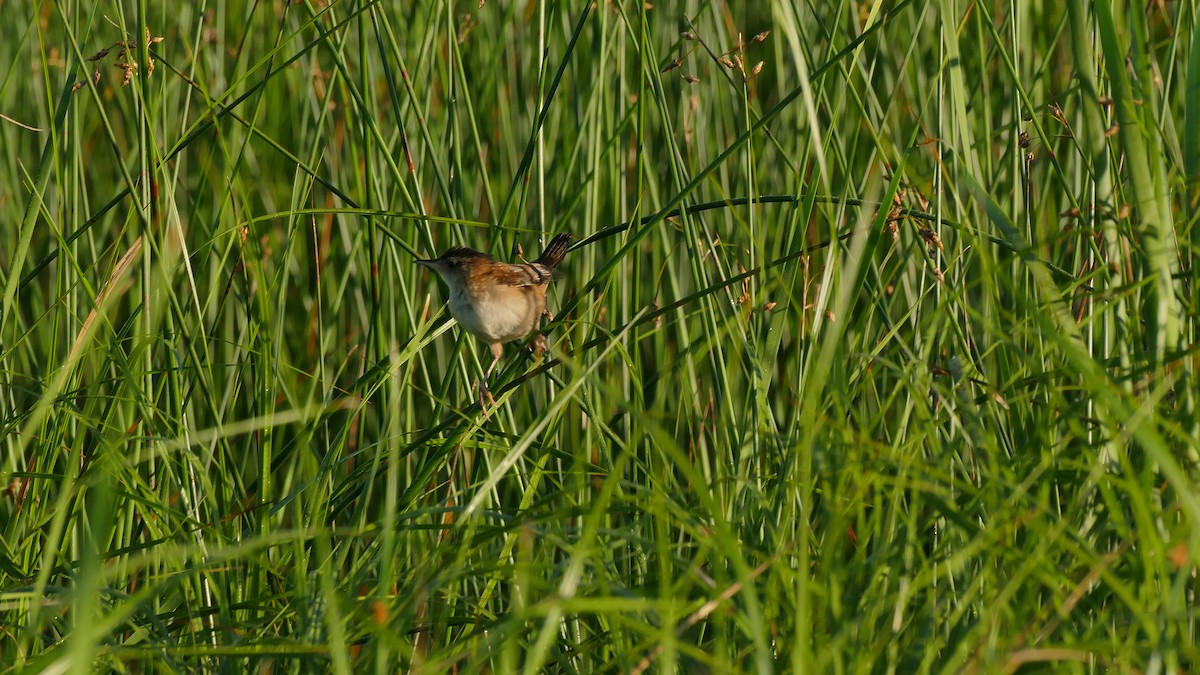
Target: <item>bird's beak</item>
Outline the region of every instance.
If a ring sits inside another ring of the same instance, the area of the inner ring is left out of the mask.
[[[437,261],[432,259],[419,259],[414,261],[415,264],[423,266],[432,269],[437,269]]]

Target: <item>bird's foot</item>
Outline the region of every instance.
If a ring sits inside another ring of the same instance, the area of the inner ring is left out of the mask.
[[[490,391],[485,380],[480,380],[478,385],[479,401],[480,407],[484,414],[485,418],[489,416],[489,402],[491,407],[496,407],[496,401]]]
[[[531,344],[534,360],[539,359],[545,353],[548,348],[548,344],[544,335],[538,334],[533,340]]]

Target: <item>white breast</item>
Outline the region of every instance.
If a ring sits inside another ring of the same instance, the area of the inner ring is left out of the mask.
[[[463,328],[477,337],[489,342],[507,342],[519,339],[531,332],[536,315],[532,294],[522,293],[505,298],[506,302],[490,302],[485,298],[478,299],[474,302],[469,301],[465,291],[454,294],[449,303],[450,313]],[[523,302],[512,302],[519,297]]]

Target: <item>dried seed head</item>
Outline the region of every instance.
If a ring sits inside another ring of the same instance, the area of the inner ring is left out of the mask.
[[[939,251],[943,251],[944,247],[938,233],[931,229],[923,226],[918,231],[919,234],[926,242],[930,247],[936,247]]]
[[[477,26],[472,15],[468,14],[462,14],[461,24],[458,30],[457,39],[458,44],[465,44],[470,34]]]
[[[752,75],[758,75],[762,70],[764,66],[764,61],[760,61],[752,68]]]
[[[675,59],[667,65],[660,70],[660,74],[666,73],[677,68],[681,66],[683,61],[683,56]]]
[[[737,301],[738,305],[743,305],[749,302],[751,298],[751,281],[749,276],[741,281],[742,292]],[[748,272],[743,265],[739,263],[738,268],[739,274],[744,275]]]
[[[756,35],[752,38],[751,43],[760,43],[765,41],[770,34],[772,32],[768,29]]]
[[[698,83],[699,78],[694,76],[685,74],[681,74],[682,79],[690,84]]]
[[[992,399],[1000,405],[1006,410],[1010,409],[1009,405],[1005,399],[997,392],[992,392],[991,395]]]
[[[892,238],[894,243],[898,242],[899,234],[898,224],[899,216],[897,215],[890,215],[885,222],[885,227]]]
[[[732,69],[735,67],[734,63],[724,56],[718,58],[719,63],[727,68]]]
[[[1025,131],[1021,131],[1018,138],[1018,143],[1019,147],[1024,148],[1028,148],[1031,144],[1031,137],[1029,133]]]
[[[123,62],[118,65],[124,70],[124,74],[122,82],[122,87],[127,86],[131,81],[135,71],[136,71],[136,62]]]
[[[775,309],[778,303],[774,301],[769,301],[763,304],[763,312],[770,312]]]
[[[1065,126],[1067,122],[1065,115],[1059,105],[1055,103],[1052,103],[1047,106],[1053,118]]]
[[[680,33],[680,37],[685,40],[693,41],[697,39],[696,34],[691,31],[685,31]]]

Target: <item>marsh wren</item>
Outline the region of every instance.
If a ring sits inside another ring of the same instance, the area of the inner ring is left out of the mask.
[[[466,331],[488,344],[494,357],[480,381],[480,402],[482,408],[485,397],[495,403],[487,386],[487,380],[503,355],[503,344],[523,338],[533,332],[542,317],[553,318],[546,306],[547,289],[574,236],[570,234],[560,234],[554,237],[539,257],[532,263],[511,264],[498,261],[484,253],[463,247],[452,247],[436,259],[414,261],[436,271],[449,288],[449,313]],[[535,358],[546,350],[545,337],[538,335],[533,342]]]

